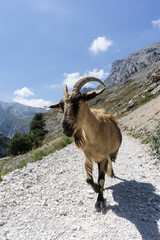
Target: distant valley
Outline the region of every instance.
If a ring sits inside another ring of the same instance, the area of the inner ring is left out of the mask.
[[[24,133],[28,132],[29,128],[29,125],[32,119],[35,114],[40,112],[42,113],[46,112],[46,110],[42,108],[35,108],[27,106],[17,103],[7,103],[0,101],[0,132],[5,136],[11,139],[16,132]]]

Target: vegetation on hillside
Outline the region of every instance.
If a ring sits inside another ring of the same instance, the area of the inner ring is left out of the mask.
[[[14,156],[25,153],[32,149],[33,145],[33,141],[34,139],[32,135],[31,134],[27,134],[17,133],[13,136],[13,138],[8,141],[7,146],[7,151],[9,155],[13,155]]]
[[[151,148],[153,152],[153,154],[155,154],[160,161],[160,122],[159,122],[156,128],[156,130],[154,134],[152,135],[151,140]]]
[[[63,137],[59,139],[52,144],[51,145],[47,145],[43,148],[40,147],[29,152],[23,155],[17,156],[13,158],[14,157],[11,157],[7,159],[2,160],[0,163],[1,164],[0,169],[0,181],[2,181],[2,175],[5,175],[10,172],[16,169],[20,169],[24,167],[29,163],[32,163],[40,160],[52,153],[61,149],[70,144],[74,141],[73,138],[69,138],[65,136],[63,136]]]
[[[33,118],[30,125],[30,129],[29,133],[25,134],[20,133],[16,133],[13,137],[13,138],[8,141],[7,146],[7,151],[9,155],[15,156],[21,154],[23,154],[33,149],[41,146],[44,138],[46,134],[46,130],[44,129],[45,125],[45,124],[42,113],[37,113]]]

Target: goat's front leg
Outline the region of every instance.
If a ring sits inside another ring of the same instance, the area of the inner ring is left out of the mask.
[[[98,163],[99,176],[98,176],[99,192],[98,197],[96,202],[95,207],[97,211],[102,211],[100,210],[104,211],[105,209],[105,202],[103,197],[103,193],[105,178],[105,163],[106,165],[105,161],[101,163]]]
[[[88,158],[86,158],[85,161],[86,178],[86,182],[91,185],[95,192],[98,193],[99,191],[99,185],[94,182],[92,174],[93,166],[93,162]]]

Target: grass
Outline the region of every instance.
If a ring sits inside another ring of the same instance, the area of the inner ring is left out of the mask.
[[[133,130],[130,130],[128,134],[129,135],[130,135],[136,139],[140,139],[142,144],[147,144],[151,142],[151,137],[149,133],[145,133],[144,135],[138,132],[134,132]]]
[[[160,120],[158,124],[156,127],[155,133],[151,136],[151,141],[150,145],[152,150],[152,152],[158,159],[160,163]]]
[[[69,138],[65,136],[63,136],[63,137],[52,145],[49,146],[42,149],[40,148],[33,150],[28,154],[26,155],[27,157],[21,161],[21,162],[14,166],[10,166],[10,164],[6,164],[14,160],[11,158],[7,158],[9,159],[4,160],[1,162],[0,175],[0,181],[2,181],[2,175],[6,175],[7,173],[11,172],[16,169],[21,169],[26,166],[27,166],[28,163],[31,163],[36,162],[42,159],[50,154],[60,150],[65,147],[69,144],[70,144],[74,141],[73,138]]]
[[[133,132],[135,131],[131,128],[129,131],[128,135],[130,135],[136,139],[137,139],[141,138],[141,134],[137,132]]]
[[[44,140],[43,143],[44,144],[50,143],[52,141],[57,140],[55,139],[59,138],[63,136],[61,129],[59,129],[59,131],[58,129],[56,133],[53,133],[53,135],[46,135]]]
[[[157,157],[159,164],[160,162],[160,121],[159,121],[154,132],[154,133],[151,134],[151,133],[145,131],[145,134],[139,133],[141,132],[136,132],[136,130],[132,128],[128,131],[128,135],[130,135],[135,138],[138,139],[140,139],[142,144],[149,144],[149,147],[150,145],[152,155],[156,156],[156,159]]]

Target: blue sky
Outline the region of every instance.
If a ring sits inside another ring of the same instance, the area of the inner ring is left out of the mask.
[[[23,104],[40,107],[57,101],[63,96],[63,84],[67,83],[71,90],[73,85],[80,77],[90,75],[98,77],[102,80],[106,79],[111,70],[112,61],[122,59],[129,54],[153,43],[160,41],[160,0],[49,0],[0,0],[0,101],[11,102],[15,101]]]

